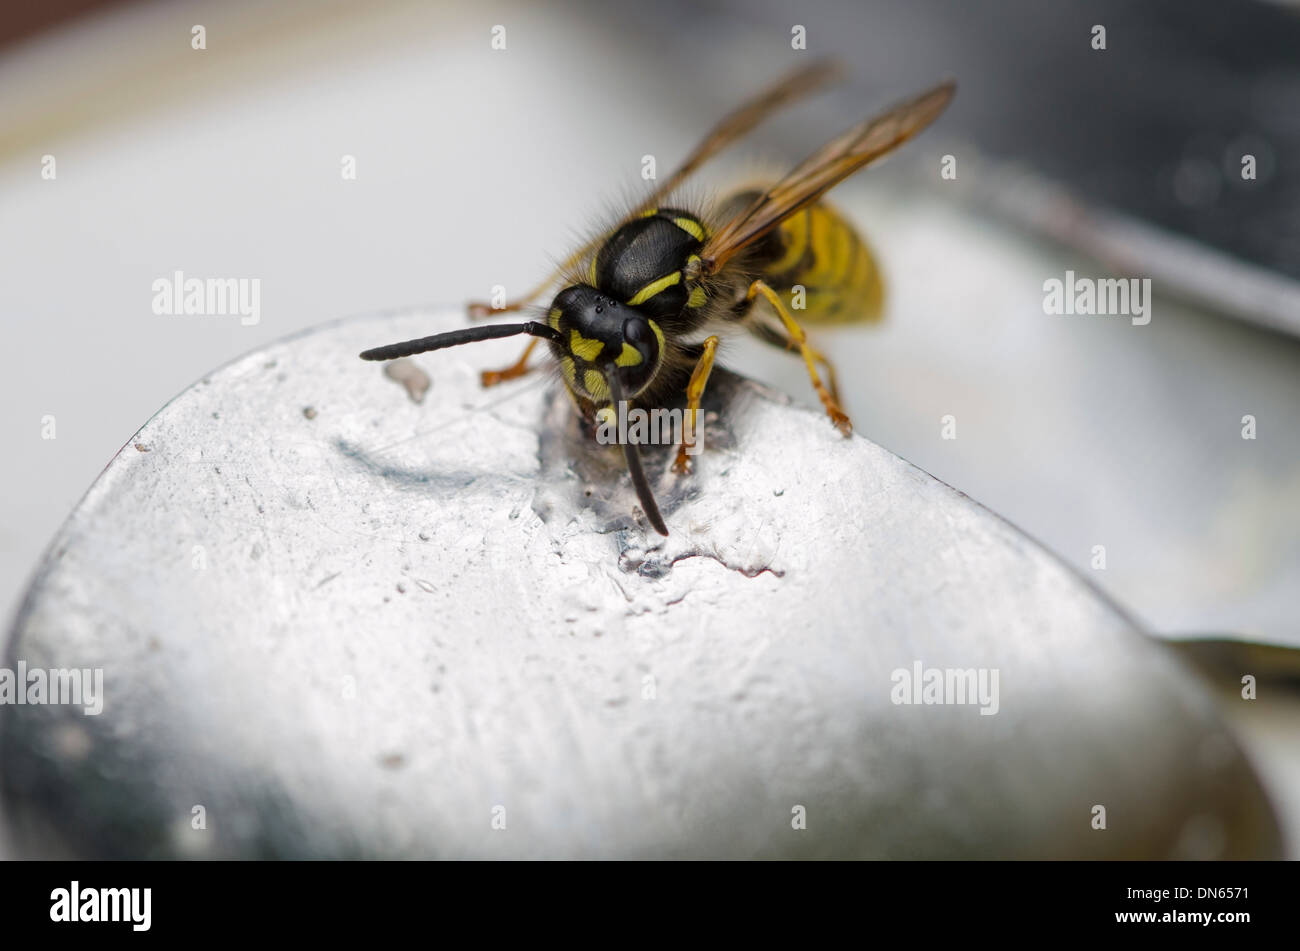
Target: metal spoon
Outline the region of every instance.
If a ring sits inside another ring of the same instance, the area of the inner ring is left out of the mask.
[[[352,319],[286,340],[216,371],[168,404],[118,454],[55,539],[9,635],[6,666],[103,669],[103,713],[91,717],[76,705],[0,706],[0,767],[9,833],[25,855],[264,857],[1259,857],[1279,854],[1278,828],[1256,778],[1200,682],[1121,611],[1031,540],[971,500],[858,435],[846,441],[825,420],[742,378],[716,372],[706,400],[705,445],[689,478],[671,474],[672,447],[646,452],[647,467],[671,534],[660,538],[638,513],[618,446],[598,447],[581,432],[567,399],[540,377],[482,391],[476,371],[512,358],[510,341],[424,357],[395,378],[354,358],[366,346],[457,326],[458,310]]]

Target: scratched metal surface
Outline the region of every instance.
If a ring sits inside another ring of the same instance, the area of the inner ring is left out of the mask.
[[[416,359],[432,382],[419,403],[419,380],[355,360],[362,347],[452,327],[460,314],[404,313],[342,322],[262,349],[210,375],[167,405],[121,450],[53,543],[8,640],[7,663],[105,668],[105,710],[98,718],[50,705],[0,707],[0,766],[9,830],[24,853],[106,856],[611,856],[928,857],[947,856],[1222,857],[1278,854],[1278,828],[1253,773],[1200,683],[1095,590],[994,514],[860,436],[843,441],[823,419],[754,384],[720,373],[710,392],[706,450],[689,480],[669,475],[666,455],[650,456],[671,537],[646,532],[616,452],[583,441],[566,400],[539,377],[483,392],[474,373],[513,356],[513,340]],[[983,717],[974,706],[902,706],[890,702],[892,670],[926,665],[999,669],[999,712]],[[1108,830],[1090,828],[1095,804],[1107,807]],[[794,807],[807,808],[807,829],[791,829]],[[191,828],[194,806],[205,808],[207,829]]]

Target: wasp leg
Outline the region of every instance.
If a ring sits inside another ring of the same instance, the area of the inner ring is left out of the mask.
[[[823,383],[817,371],[818,353],[808,344],[805,332],[789,313],[776,292],[762,280],[756,280],[749,286],[745,301],[751,301],[760,293],[774,309],[784,325],[787,332],[798,346],[803,357],[812,383],[827,413],[836,427],[847,437],[852,431],[851,421],[840,407],[837,400]]]
[[[526,298],[518,302],[500,307],[496,307],[485,301],[470,301],[466,303],[467,316],[473,319],[482,319],[493,315],[517,311],[522,309],[532,298]]]
[[[687,387],[688,415],[688,425],[683,429],[682,438],[672,470],[679,474],[689,473],[692,467],[690,449],[694,447],[699,405],[712,369],[719,338],[715,335],[707,338],[703,343],[703,350],[693,371]]]
[[[798,341],[780,329],[765,322],[754,324],[754,333],[762,340],[785,350],[795,350],[799,348]],[[822,352],[809,345],[809,350],[826,373],[828,388],[833,400],[838,404],[840,400],[837,373],[833,364]]]
[[[538,342],[538,339],[531,339],[519,359],[511,366],[498,370],[485,370],[481,372],[481,382],[484,387],[490,387],[505,381],[517,378],[526,374],[533,368],[527,367],[527,362]]]
[[[550,275],[541,283],[536,286],[520,299],[512,303],[497,307],[487,302],[479,301],[471,301],[466,304],[467,314],[471,319],[485,318],[492,315],[518,311],[523,309],[536,299],[541,296],[543,292],[557,280],[563,272],[562,267]]]
[[[467,314],[472,319],[483,318],[491,315],[522,310],[541,296],[547,289],[556,284],[580,262],[595,250],[597,242],[591,241],[568,256],[555,270],[518,300],[501,307],[496,307],[483,301],[471,301],[467,303]]]

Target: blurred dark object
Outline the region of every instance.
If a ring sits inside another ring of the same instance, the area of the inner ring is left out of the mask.
[[[624,0],[619,14],[646,32],[647,43],[668,40],[713,76],[719,56],[735,70],[763,74],[791,56],[832,54],[850,63],[854,86],[831,101],[844,124],[861,116],[864,102],[875,102],[947,74],[959,79],[959,96],[936,133],[971,144],[979,157],[1015,165],[1016,175],[1002,167],[993,203],[998,210],[1135,276],[1154,277],[1161,292],[1189,297],[1225,312],[1300,335],[1300,117],[1300,17],[1295,9],[1251,0],[1225,6],[1215,0],[1063,0],[1050,4],[1029,0],[965,3],[948,0],[881,0],[848,4],[838,0],[811,0],[792,10],[784,0],[723,0],[704,11],[679,1],[680,17]],[[724,22],[751,41],[731,51],[705,48]],[[957,149],[960,185],[981,186],[968,149]],[[1024,207],[1047,188],[1058,197],[1045,208],[1065,214],[1063,221]],[[792,23],[806,27],[808,53],[791,51]],[[1006,200],[1018,174],[1034,194],[1017,204]],[[1254,155],[1255,180],[1242,178],[1242,156]],[[1105,27],[1105,50],[1093,49],[1094,25]],[[1159,248],[1160,238],[1185,239]]]
[[[7,3],[4,15],[0,20],[0,50],[40,32],[57,26],[91,12],[118,6],[122,0],[45,0],[39,3]]]
[[[1000,15],[988,15],[988,5],[921,2],[916,9],[941,10],[958,35],[969,37],[973,53],[981,59],[964,88],[966,108],[956,121],[961,129],[991,155],[1026,162],[1090,202],[1124,211],[1243,259],[1300,280],[1300,19],[1293,11],[1264,3],[1240,2],[1227,7],[1212,0],[1152,0],[1138,4],[1109,0],[1042,5],[1013,0],[995,5]],[[1094,50],[1089,40],[1094,24],[1106,27],[1106,50]],[[1256,180],[1242,179],[1242,156],[1256,157]]]
[[[1208,638],[1179,641],[1175,646],[1179,653],[1202,671],[1218,687],[1234,690],[1241,689],[1241,676],[1252,675],[1260,682],[1275,683],[1300,690],[1300,650],[1277,645],[1253,643],[1234,638]]]

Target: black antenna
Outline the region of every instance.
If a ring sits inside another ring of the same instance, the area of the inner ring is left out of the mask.
[[[625,455],[631,478],[646,516],[657,532],[665,537],[669,534],[665,523],[659,511],[643,467],[639,450],[634,442],[629,441],[623,443]],[[615,367],[611,366],[606,371],[606,377],[613,401],[613,407],[616,415],[621,404],[625,401],[622,386]]]
[[[520,324],[504,324],[473,327],[379,347],[362,352],[359,358],[370,361],[389,360],[464,344],[523,334],[555,341],[564,339],[559,332],[544,324],[530,321]]]

